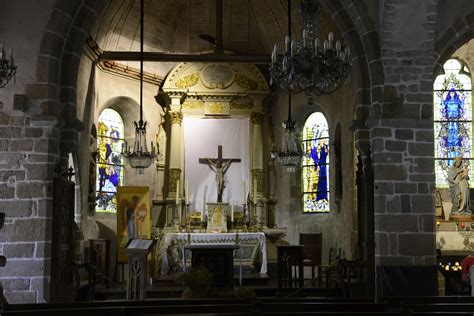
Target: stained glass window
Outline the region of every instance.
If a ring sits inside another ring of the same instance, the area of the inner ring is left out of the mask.
[[[471,179],[474,179],[473,169],[471,167],[471,163],[473,148],[472,140],[471,133],[472,135],[471,80],[469,70],[460,60],[454,59],[449,59],[444,65],[444,74],[438,75],[434,83],[434,103],[435,163],[436,186],[440,188],[448,188],[447,176],[449,168],[453,165],[455,157],[462,157],[465,166],[468,166],[468,171]],[[474,181],[471,181],[471,187],[473,187]]]
[[[329,136],[327,120],[322,113],[317,112],[310,115],[306,121],[303,129],[302,146],[303,150],[302,167],[303,205],[303,210],[305,213],[312,212],[329,212]]]
[[[97,149],[98,153],[96,190],[97,194],[96,199],[96,211],[101,211],[116,212],[116,199],[115,194],[118,186],[123,184],[123,163],[124,159],[122,155],[122,147],[124,143],[124,128],[122,119],[119,113],[112,109],[103,110],[98,119],[98,130]]]

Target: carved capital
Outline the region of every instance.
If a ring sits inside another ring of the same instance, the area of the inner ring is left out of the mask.
[[[173,124],[181,124],[183,119],[183,113],[180,111],[172,111],[168,112],[172,125]]]
[[[253,125],[262,125],[264,116],[263,113],[259,112],[252,112],[250,120]]]

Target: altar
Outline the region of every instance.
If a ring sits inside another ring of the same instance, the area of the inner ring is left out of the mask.
[[[258,248],[260,251],[261,262],[260,273],[263,274],[267,272],[267,261],[266,238],[264,233],[260,232],[254,233],[170,233],[165,235],[161,250],[161,274],[163,275],[171,273],[170,261],[173,261],[175,265],[180,265],[179,270],[184,271],[186,264],[183,260],[186,257],[184,253],[184,246],[189,245],[204,245],[208,244],[217,245],[239,245],[240,249],[234,252],[234,261],[238,264],[252,265]],[[168,257],[171,255],[173,258]]]

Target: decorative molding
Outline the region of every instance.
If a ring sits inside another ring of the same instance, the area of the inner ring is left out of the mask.
[[[231,67],[226,64],[211,64],[206,66],[201,72],[201,80],[204,86],[209,89],[226,89],[231,86],[234,81],[235,77],[235,72]]]
[[[242,88],[246,90],[256,90],[258,86],[257,82],[253,80],[242,75],[238,74],[237,76],[236,74],[235,80],[236,84],[241,88]]]
[[[230,107],[229,103],[217,102],[211,102],[209,103],[205,103],[205,115],[230,115]]]
[[[262,194],[263,194],[263,170],[261,169],[253,169],[251,170],[252,178],[252,186],[256,179],[257,183],[257,193]],[[253,189],[252,187],[252,191],[253,193]]]
[[[175,86],[175,87],[180,88],[188,88],[193,86],[197,84],[200,78],[198,73],[193,73],[193,74],[186,76],[176,81]]]
[[[183,113],[180,111],[169,111],[168,114],[170,118],[171,122],[171,124],[181,124],[183,119]]]
[[[252,112],[250,119],[252,124],[255,125],[262,125],[264,116],[263,113],[257,112]]]
[[[242,110],[247,109],[251,109],[253,108],[253,104],[252,100],[232,100],[230,103],[230,107],[231,109]]]
[[[182,108],[185,109],[204,109],[204,101],[196,100],[187,100],[182,104]]]
[[[181,173],[181,169],[177,168],[170,168],[169,174],[168,191],[169,192],[168,194],[169,196],[172,192],[174,196],[176,193],[176,184],[177,180],[180,180]]]

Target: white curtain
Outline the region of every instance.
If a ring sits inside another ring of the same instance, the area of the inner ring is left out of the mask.
[[[246,189],[245,196],[247,196],[249,189],[249,130],[250,126],[248,118],[236,119],[205,119],[189,118],[185,117],[183,121],[184,127],[185,161],[185,165],[184,178],[189,180],[189,201],[191,204],[191,211],[202,211],[205,203],[211,202],[217,202],[217,186],[215,178],[215,173],[206,164],[199,164],[199,158],[217,158],[218,152],[218,145],[222,145],[222,152],[223,158],[232,158],[241,159],[241,162],[233,162],[229,168],[225,175],[225,188],[223,194],[222,202],[235,205],[234,211],[241,209],[242,201],[243,180],[246,184]]]

